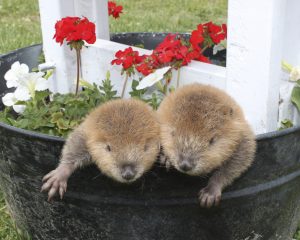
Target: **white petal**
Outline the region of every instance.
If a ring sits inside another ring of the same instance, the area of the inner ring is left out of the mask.
[[[13,108],[16,113],[23,113],[25,109],[26,106],[24,105],[13,105]]]
[[[2,96],[2,101],[5,106],[12,106],[17,102],[17,98],[16,100],[14,93],[7,93],[3,98]]]
[[[49,88],[49,83],[46,79],[42,78],[38,78],[36,82],[35,89],[37,91],[41,91],[45,90]]]
[[[27,65],[23,63],[22,63],[20,67],[20,71],[25,74],[28,73],[29,73],[29,69],[28,65]]]
[[[296,81],[300,79],[300,67],[293,67],[290,73],[290,80],[292,81]]]
[[[24,87],[18,87],[15,92],[15,96],[17,100],[22,101],[26,101],[30,99],[31,97],[28,89]]]
[[[169,66],[167,67],[163,67],[165,68],[158,69],[154,72],[150,74],[141,80],[139,84],[136,89],[139,90],[144,89],[153,85],[157,82],[163,79],[165,73],[170,70],[171,67]]]
[[[11,66],[11,70],[14,71],[18,70],[20,68],[20,64],[21,65],[19,61],[14,62]]]
[[[18,62],[16,62],[12,64],[11,69],[6,72],[4,76],[4,77],[7,82],[7,87],[9,88],[14,87],[18,87],[19,83],[19,82],[24,76],[25,75],[29,73],[29,67],[25,64],[21,64]]]
[[[225,49],[225,48],[223,44],[217,44],[219,45],[214,45],[213,50],[213,55],[218,54],[216,53]]]
[[[17,81],[15,80],[10,80],[6,82],[7,88],[18,87],[19,85]]]
[[[29,73],[29,68],[26,64],[22,63],[21,65],[19,61],[18,61],[14,63],[13,63],[11,67],[11,70],[17,73],[24,74]]]

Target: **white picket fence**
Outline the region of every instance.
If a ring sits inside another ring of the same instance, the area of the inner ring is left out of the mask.
[[[224,90],[234,97],[242,107],[248,120],[257,134],[276,130],[280,121],[286,117],[300,124],[299,115],[290,102],[290,96],[293,83],[288,82],[288,75],[283,73],[281,67],[281,60],[284,59],[294,65],[300,64],[300,30],[299,26],[300,16],[300,0],[229,0],[228,7],[228,28],[227,67],[222,67],[193,61],[189,66],[181,68],[180,85],[197,82],[213,85]],[[53,78],[53,90],[64,93],[71,91],[75,78],[75,53],[70,51],[66,46],[60,47],[53,39],[55,22],[64,16],[86,16],[97,25],[97,42],[82,51],[83,77],[87,81],[99,83],[105,78],[107,70],[111,71],[112,81],[120,93],[123,80],[120,74],[121,68],[109,65],[116,51],[129,46],[109,41],[109,34],[107,4],[107,0],[39,0],[45,57],[47,62],[55,62],[56,68]],[[134,48],[142,53],[149,53],[146,49]]]

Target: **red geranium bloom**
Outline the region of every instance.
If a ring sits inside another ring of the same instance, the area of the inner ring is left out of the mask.
[[[172,62],[176,59],[176,56],[178,51],[182,45],[181,41],[179,40],[177,35],[168,34],[166,37],[163,41],[163,42],[158,45],[153,52],[157,59],[161,64],[166,64]]]
[[[53,38],[59,43],[62,45],[62,44],[65,39],[69,45],[73,42],[85,41],[90,44],[93,44],[96,40],[95,28],[95,24],[91,22],[86,18],[72,17],[66,17],[64,18],[63,18],[55,24],[55,34]]]
[[[227,28],[227,27],[224,23],[222,26],[216,25],[211,22],[209,22],[203,25],[207,32],[210,37],[215,44],[219,44],[220,42],[226,38]],[[225,32],[226,30],[226,34]]]
[[[201,50],[200,43],[201,45],[204,41],[204,37],[203,35],[204,31],[203,26],[204,25],[200,24],[197,26],[197,30],[192,31],[191,37],[190,38],[190,42],[192,45],[194,49]]]
[[[108,13],[109,15],[114,17],[115,18],[119,18],[120,14],[124,12],[121,11],[123,10],[123,6],[119,5],[118,6],[115,2],[111,1],[108,1]]]
[[[136,67],[136,70],[141,73],[145,76],[146,76],[153,72],[154,70],[155,69],[151,69],[149,65],[150,64],[144,63],[141,64]]]
[[[194,59],[205,63],[211,63],[209,59],[203,55],[201,53],[197,59]]]
[[[145,76],[149,75],[150,73],[154,72],[155,69],[159,68],[159,64],[157,59],[155,55],[151,54],[153,55],[143,55],[142,58],[143,59],[141,63],[137,66],[136,65],[136,70],[141,73]]]
[[[115,55],[116,59],[115,59],[111,62],[112,66],[114,64],[119,65],[123,64],[122,65],[125,71],[126,70],[134,65],[141,63],[142,59],[142,58],[137,51],[132,51],[134,50],[131,47],[127,48],[123,51],[119,50]]]
[[[226,39],[227,37],[227,25],[226,24],[222,24],[222,28],[225,36]]]

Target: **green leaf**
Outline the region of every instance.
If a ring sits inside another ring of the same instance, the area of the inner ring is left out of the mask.
[[[300,86],[295,86],[292,91],[291,100],[296,107],[297,107],[298,111],[300,111]]]
[[[282,65],[281,63],[283,69],[288,72],[292,72],[291,71],[293,68],[293,66],[285,61],[282,61]]]
[[[143,96],[146,92],[148,90],[144,89],[138,90],[136,89],[139,84],[139,81],[135,80],[132,81],[131,89],[132,87],[132,91],[129,92],[129,93],[131,97],[136,98],[143,100]]]
[[[175,91],[175,87],[173,86],[172,85],[169,89],[170,94],[171,93]]]
[[[51,116],[51,123],[55,123],[59,121],[63,116],[63,113],[61,112],[55,112],[57,113],[53,113]]]
[[[281,121],[281,127],[278,129],[281,130],[293,127],[293,125],[292,121],[288,119],[285,119]]]
[[[59,119],[56,123],[58,128],[62,130],[64,130],[68,129],[68,125],[67,121],[63,120],[64,119]]]
[[[37,102],[41,102],[46,98],[50,96],[50,92],[47,90],[43,91],[36,91],[35,94],[35,99]]]
[[[52,69],[48,70],[47,70],[44,76],[44,78],[48,80],[53,74],[54,70]]]
[[[86,81],[82,80],[80,80],[80,86],[90,89],[93,89],[95,87],[93,85]]]

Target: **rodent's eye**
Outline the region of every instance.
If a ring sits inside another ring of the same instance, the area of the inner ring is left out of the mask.
[[[209,142],[210,145],[214,144],[216,140],[216,138],[214,137],[212,137]]]
[[[111,148],[110,145],[106,145],[106,148],[105,149],[109,152],[111,152]]]
[[[171,136],[174,137],[175,135],[175,131],[171,131]]]

